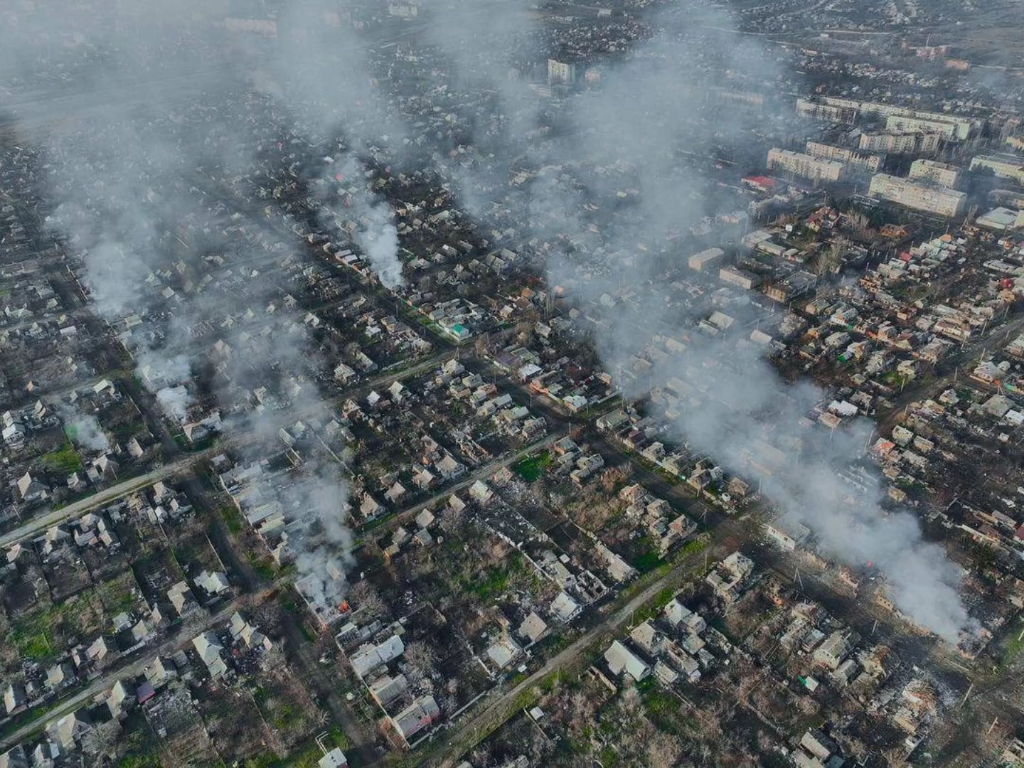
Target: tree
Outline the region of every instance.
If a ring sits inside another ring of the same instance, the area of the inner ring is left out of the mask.
[[[421,641],[416,641],[409,644],[406,648],[403,657],[406,667],[406,675],[415,682],[429,677],[434,670],[437,658],[434,649]]]
[[[364,579],[354,584],[349,593],[349,599],[354,609],[361,612],[364,621],[384,615],[386,607],[378,592],[368,580]]]

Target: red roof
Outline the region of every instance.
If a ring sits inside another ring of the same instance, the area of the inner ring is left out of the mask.
[[[769,177],[761,176],[750,176],[744,178],[743,181],[762,186],[769,187],[775,187],[775,181]]]

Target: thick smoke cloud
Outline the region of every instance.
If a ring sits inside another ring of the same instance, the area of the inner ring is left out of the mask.
[[[297,510],[300,522],[289,531],[289,546],[298,553],[295,561],[303,591],[318,605],[336,605],[344,595],[347,585],[345,574],[354,565],[352,532],[348,526],[348,496],[337,492],[339,488],[348,488],[340,474],[328,467],[318,468],[312,477],[301,480],[290,489],[290,494],[302,508]]]
[[[918,623],[952,642],[971,624],[958,594],[961,573],[938,545],[925,542],[918,520],[908,513],[883,511],[881,482],[873,476],[865,492],[844,484],[838,472],[861,459],[871,428],[862,422],[833,435],[808,425],[807,417],[826,394],[811,385],[785,386],[759,348],[737,333],[711,342],[693,330],[702,317],[663,288],[686,254],[673,244],[674,235],[719,212],[706,192],[712,186],[694,166],[674,173],[682,156],[744,141],[742,111],[708,109],[716,87],[769,89],[778,71],[766,50],[732,33],[732,20],[720,9],[695,1],[667,11],[651,22],[657,32],[617,64],[603,69],[601,86],[569,98],[561,112],[562,137],[524,144],[515,131],[488,130],[473,138],[489,152],[448,171],[460,185],[474,212],[486,219],[508,202],[529,213],[530,231],[540,239],[550,284],[561,286],[593,323],[593,337],[606,365],[633,397],[670,385],[684,393],[665,425],[672,437],[698,455],[709,455],[731,472],[761,480],[763,492],[786,518],[806,524],[822,549],[844,563],[877,567],[896,606]],[[463,21],[438,26],[433,41],[458,61],[472,58],[475,74],[505,96],[505,112],[521,111],[512,125],[527,126],[539,120],[540,106],[507,76],[509,52],[495,28],[479,29],[468,12]],[[762,311],[743,296],[725,309],[747,333],[762,318]],[[585,204],[625,195],[631,203],[622,215],[609,206],[594,216]],[[661,335],[687,339],[684,352],[651,352]],[[535,170],[530,183],[513,190],[507,173],[516,166]],[[480,200],[480,189],[491,189],[492,200]]]
[[[302,246],[285,219],[272,227],[235,193],[264,172],[254,158],[296,115],[329,114],[299,98],[277,103],[273,94],[260,96],[249,90],[260,74],[244,65],[252,51],[236,50],[222,28],[227,4],[194,0],[146,1],[100,9],[43,1],[6,14],[0,26],[0,80],[19,90],[4,103],[21,131],[45,149],[53,209],[47,224],[62,240],[97,314],[112,326],[135,359],[136,375],[173,422],[219,424],[226,437],[261,444],[263,453],[281,450],[279,429],[301,423],[320,426],[330,417],[330,405],[316,385],[317,364],[298,309],[283,305],[286,270],[295,264]],[[348,484],[340,471],[314,462],[273,492],[294,519],[287,536],[302,582],[314,598],[333,600],[343,591],[352,543],[347,524]],[[380,259],[398,238],[379,202],[366,197],[362,235]],[[75,417],[76,440],[99,450],[105,435],[84,417]],[[197,393],[198,374],[208,377],[228,418],[210,414],[211,400]],[[312,83],[288,55],[300,48],[283,43],[276,57],[296,72],[289,84]],[[334,114],[317,126],[326,130],[339,118]]]
[[[253,176],[246,121],[214,118],[202,132],[172,108],[182,94],[230,95],[246,84],[298,125],[308,147],[320,146],[352,168],[352,201],[343,209],[327,204],[327,216],[344,226],[390,288],[401,283],[392,211],[363,184],[365,169],[392,154],[407,162],[433,154],[437,171],[459,187],[466,207],[490,227],[536,243],[533,255],[589,319],[604,363],[632,396],[660,388],[679,392],[680,405],[664,422],[678,440],[742,476],[760,476],[764,493],[784,514],[811,527],[821,546],[846,563],[876,565],[899,609],[949,640],[969,622],[956,590],[961,576],[939,547],[925,541],[915,517],[881,510],[879,481],[856,493],[840,481],[838,470],[861,457],[869,426],[828,434],[805,426],[805,416],[825,394],[811,386],[785,387],[758,350],[735,333],[710,342],[691,330],[703,316],[666,289],[691,227],[720,210],[699,167],[717,146],[743,146],[743,110],[715,109],[715,88],[771,90],[778,71],[767,49],[735,34],[728,14],[700,0],[685,0],[650,20],[655,33],[598,71],[602,82],[582,93],[542,103],[529,87],[525,64],[542,62],[547,54],[524,1],[424,3],[424,17],[436,17],[426,40],[458,69],[448,94],[485,92],[493,109],[467,128],[475,145],[455,154],[439,132],[436,147],[411,133],[371,81],[375,56],[359,33],[323,13],[313,0],[287,3],[279,19],[280,39],[255,51],[242,43],[199,46],[227,13],[224,4],[195,1],[116,3],[108,13],[40,0],[32,12],[7,11],[0,24],[0,80],[25,91],[6,102],[26,127],[64,115],[69,104],[105,123],[106,130],[84,136],[58,124],[36,138],[50,149],[53,194],[61,204],[52,218],[78,259],[98,313],[114,325],[133,313],[146,319],[124,338],[140,365],[160,374],[151,386],[176,419],[192,407],[188,379],[211,358],[210,340],[193,341],[191,326],[203,320],[220,329],[225,344],[215,357],[225,393],[288,384],[281,371],[297,372],[285,405],[225,422],[269,440],[281,426],[326,412],[295,317],[282,310],[267,318],[255,313],[280,298],[253,275],[271,268],[265,254],[223,244],[177,243],[174,222],[189,221],[198,233],[223,230],[226,221],[211,213],[191,178],[196,167]],[[301,572],[327,600],[337,598],[350,544],[344,518],[345,480],[321,468],[287,494],[292,504],[313,511],[293,535]],[[229,265],[239,288],[237,302],[224,304],[225,292],[179,291],[195,260],[212,250]],[[82,96],[42,100],[41,70],[89,87]],[[747,329],[761,318],[749,299],[736,298],[726,308]],[[653,354],[661,334],[687,338],[684,352]],[[243,229],[261,230],[262,224],[241,211]],[[275,230],[260,236],[288,249]],[[144,89],[130,86],[139,74],[148,78]],[[677,171],[684,156],[695,162]],[[233,140],[212,142],[213,133]]]
[[[111,449],[111,445],[97,418],[91,414],[86,414],[74,407],[65,407],[61,413],[65,431],[74,444],[82,448],[99,453],[105,453]]]

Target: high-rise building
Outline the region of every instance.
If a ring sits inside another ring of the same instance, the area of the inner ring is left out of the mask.
[[[802,116],[818,120],[849,124],[855,123],[858,115],[856,108],[835,105],[804,99],[797,99],[796,106],[797,113]]]
[[[549,83],[566,85],[575,82],[576,73],[575,70],[575,65],[558,61],[554,59],[548,59],[548,77]]]
[[[950,121],[909,115],[890,115],[886,120],[886,130],[890,132],[928,134],[935,133],[949,139],[965,139],[969,133],[965,126]]]
[[[962,213],[966,194],[948,188],[915,181],[886,174],[877,174],[872,177],[869,189],[869,196],[897,203],[913,209],[947,217],[956,217]]]
[[[873,152],[882,152],[888,154],[929,154],[937,151],[942,138],[941,134],[933,133],[896,133],[885,132],[881,133],[862,133],[859,142],[859,150]]]
[[[924,159],[917,159],[911,165],[908,177],[934,183],[940,186],[951,188],[957,187],[960,180],[961,168],[936,161]]]
[[[780,169],[816,181],[838,181],[844,174],[844,167],[842,163],[833,160],[821,159],[810,155],[772,147],[768,152],[767,163],[768,168],[775,170]]]
[[[808,140],[806,147],[807,153],[815,157],[831,160],[877,172],[881,166],[882,156],[866,154],[850,149]]]
[[[997,177],[1011,179],[1024,185],[1024,160],[1015,155],[989,155],[973,157],[969,170],[986,169],[991,170]]]

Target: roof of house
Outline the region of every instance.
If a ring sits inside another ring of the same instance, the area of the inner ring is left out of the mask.
[[[535,612],[531,612],[521,624],[518,630],[520,636],[527,638],[531,641],[535,642],[540,639],[547,630],[547,623]]]
[[[211,631],[207,631],[193,638],[192,642],[201,659],[208,665],[212,664],[220,657],[220,653],[223,649],[215,633]]]
[[[624,671],[638,681],[646,677],[650,670],[647,664],[634,654],[616,639],[605,653],[604,657],[613,673],[620,676]]]

